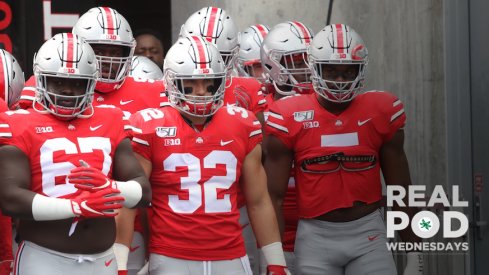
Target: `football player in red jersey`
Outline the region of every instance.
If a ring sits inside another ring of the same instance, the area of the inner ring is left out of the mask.
[[[101,76],[97,81],[94,98],[94,105],[112,105],[120,108],[124,113],[128,117],[137,111],[148,108],[158,108],[162,102],[166,102],[163,81],[159,80],[128,76],[136,43],[130,25],[123,16],[114,9],[107,7],[97,7],[91,9],[81,16],[73,28],[73,33],[85,38],[94,50],[101,72]],[[115,248],[119,269],[123,271],[129,268],[132,273],[138,270],[144,265],[146,247],[143,241],[137,241],[142,239],[141,235],[144,231],[137,217],[134,224],[133,212],[123,208],[120,215],[116,217],[117,224],[124,223],[133,223],[138,232],[135,240],[130,236],[121,235],[123,231],[118,230]]]
[[[0,49],[0,112],[8,111],[10,109],[15,110],[25,81],[23,72],[14,56],[2,49]],[[3,215],[0,210],[0,275],[9,275],[11,271],[13,262],[12,245],[12,225],[11,218]]]
[[[265,142],[265,168],[268,176],[270,193],[278,214],[281,213],[281,202],[287,189],[287,184],[292,162],[295,166],[298,205],[300,219],[297,232],[295,251],[298,274],[397,274],[391,253],[387,250],[385,226],[380,208],[381,192],[380,169],[387,184],[398,184],[406,187],[411,183],[406,155],[403,148],[404,138],[403,128],[406,120],[402,102],[395,96],[386,92],[372,91],[357,95],[363,89],[368,53],[362,39],[354,30],[343,24],[328,25],[316,35],[308,49],[309,65],[312,71],[315,94],[291,97],[276,101],[270,109],[266,127],[267,135]],[[414,252],[408,259],[407,274],[422,274],[422,260],[420,253]],[[404,240],[416,241],[417,237],[410,231],[402,231],[401,236]],[[413,209],[402,209],[412,213]]]
[[[262,84],[252,77],[248,77],[234,76],[234,68],[239,50],[238,32],[233,19],[225,10],[215,7],[204,7],[191,15],[186,21],[181,30],[181,35],[197,35],[216,45],[226,65],[228,74],[227,74],[224,97],[224,105],[233,105],[241,107],[253,112],[262,124],[264,120],[263,116],[263,112],[266,107],[266,101],[262,89]],[[253,271],[256,270],[255,266],[258,266],[257,252],[256,241],[252,238],[246,238],[246,244],[247,250]],[[240,221],[243,227],[248,231],[249,222],[246,216],[246,212],[244,196],[240,194],[238,199],[238,203],[242,217]]]
[[[249,77],[238,77],[232,75],[239,49],[238,36],[238,31],[232,18],[225,10],[215,7],[204,7],[190,16],[182,27],[180,35],[195,35],[204,37],[208,41],[215,44],[219,51],[226,65],[228,72],[228,76],[226,82],[226,90],[224,96],[224,105],[231,104],[244,108],[253,112],[262,123],[263,121],[263,112],[266,103],[261,89],[261,85],[256,79]]]
[[[267,102],[267,107],[273,106],[273,102],[287,96],[292,96],[306,94],[313,92],[310,76],[312,75],[308,66],[307,68],[307,46],[309,46],[313,38],[313,32],[301,22],[293,21],[289,21],[276,25],[272,29],[262,43],[261,60],[264,67],[264,74],[271,85],[266,85],[268,90],[266,98]],[[289,179],[287,192],[283,202],[284,230],[282,240],[286,258],[287,265],[292,274],[295,270],[294,264],[295,260],[294,251],[294,246],[298,220],[298,214],[294,174],[294,170],[292,169]],[[268,117],[268,107],[265,113],[265,121]],[[261,261],[261,271],[266,264]]]
[[[115,224],[114,217],[122,206],[129,207],[144,206],[148,204],[151,195],[148,180],[133,153],[126,131],[122,112],[116,108],[92,107],[94,86],[99,73],[94,52],[87,42],[72,33],[63,33],[54,36],[43,44],[36,54],[33,67],[37,86],[36,102],[32,110],[8,111],[0,117],[0,203],[3,213],[20,219],[19,230],[22,241],[15,259],[14,274],[118,274],[112,247],[115,239]],[[107,117],[112,118],[108,124]]]
[[[222,107],[226,74],[224,62],[216,47],[199,36],[180,37],[167,54],[164,63],[164,78],[170,105],[159,109],[149,109],[139,112],[131,119],[135,128],[133,140],[133,146],[144,169],[151,179],[153,193],[151,226],[149,274],[203,274],[207,275],[236,274],[251,274],[241,232],[237,199],[239,179],[246,198],[251,225],[269,263],[270,274],[287,274],[279,233],[271,202],[267,193],[266,178],[261,161],[261,125],[252,112],[233,105]]]

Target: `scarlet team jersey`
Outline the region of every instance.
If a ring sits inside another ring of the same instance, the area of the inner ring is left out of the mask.
[[[163,81],[137,78],[133,78],[132,76],[127,76],[122,86],[118,89],[108,93],[100,93],[96,91],[94,96],[93,103],[94,106],[103,105],[112,105],[119,108],[124,111],[125,115],[129,117],[129,115],[143,109],[150,108],[159,108],[161,103],[167,101]],[[19,104],[22,109],[27,109],[32,108],[32,103],[35,99],[35,90],[36,85],[34,76],[31,76],[26,83],[22,92]]]
[[[93,116],[89,118],[79,118],[69,121],[63,121],[48,113],[41,113],[31,110],[8,111],[0,116],[0,145],[9,145],[14,146],[21,150],[29,159],[31,167],[31,191],[50,197],[72,198],[80,192],[73,185],[66,182],[66,177],[72,169],[80,165],[79,161],[84,160],[91,166],[101,170],[106,175],[111,178],[112,170],[112,161],[117,147],[122,140],[127,137],[126,130],[127,122],[123,120],[123,113],[117,108],[109,108],[95,107]],[[106,118],[111,118],[109,122]]]
[[[238,106],[248,110],[255,114],[261,112],[263,112],[266,108],[266,101],[263,94],[262,89],[262,85],[255,78],[245,77],[237,77],[233,76],[226,84],[226,88],[224,96],[224,105],[230,104]]]
[[[8,106],[4,100],[2,99],[0,99],[0,112],[4,112],[9,110]]]
[[[152,172],[150,178],[152,186],[152,201],[153,213],[151,223],[150,252],[177,258],[192,260],[226,260],[241,257],[246,254],[239,221],[239,211],[237,204],[238,181],[241,174],[241,169],[244,159],[262,139],[260,123],[252,113],[240,107],[228,106],[219,109],[201,132],[189,126],[177,109],[169,106],[158,109],[149,109],[136,113],[132,119],[140,131],[134,131],[133,144],[135,152],[152,162]]]
[[[4,261],[9,261],[13,260],[12,249],[12,225],[10,217],[5,216],[0,212],[0,263]],[[8,111],[7,103],[2,99],[0,99],[0,112]]]
[[[1,270],[1,263],[5,261],[12,261],[13,259],[12,246],[12,227],[11,218],[7,216],[5,216],[0,212],[0,272]]]
[[[35,101],[36,95],[36,85],[35,76],[31,76],[25,83],[20,98],[18,102],[20,108],[26,110],[32,108],[33,102]]]
[[[138,111],[148,108],[159,108],[163,102],[167,101],[165,93],[165,88],[162,80],[158,80],[135,78],[128,76],[125,80],[123,85],[117,90],[107,93],[102,93],[96,92],[93,101],[94,106],[101,105],[112,105],[121,109],[126,115],[135,113]]]
[[[303,218],[312,218],[339,208],[352,207],[354,201],[361,201],[367,203],[372,203],[381,199],[379,152],[383,144],[391,139],[396,132],[404,126],[406,118],[402,102],[392,94],[385,92],[373,91],[358,95],[351,103],[349,107],[339,115],[331,114],[319,104],[316,94],[312,94],[286,98],[275,102],[270,109],[266,126],[266,133],[278,137],[288,148],[294,152],[295,177],[298,195],[299,215]]]

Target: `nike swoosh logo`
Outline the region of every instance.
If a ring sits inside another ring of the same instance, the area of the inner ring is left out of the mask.
[[[120,105],[125,105],[130,103],[134,101],[135,100],[130,100],[126,101],[120,100]]]
[[[82,208],[88,211],[99,215],[103,215],[103,213],[97,211],[91,208],[87,205],[87,201],[84,201],[80,203],[81,208]]]
[[[113,257],[111,260],[107,261],[105,261],[105,265],[106,267],[110,266],[111,262],[112,264],[113,259]]]
[[[379,236],[380,235],[376,235],[372,236],[368,236],[368,240],[371,241],[372,241],[378,238]]]
[[[98,125],[100,126],[96,126],[94,127],[90,126],[90,130],[93,131],[95,131],[104,125]]]
[[[363,125],[372,119],[370,117],[369,119],[362,121],[358,120],[358,126],[362,126]]]
[[[139,248],[141,247],[139,246],[132,247],[131,245],[130,250],[130,252],[134,252],[135,251]]]
[[[221,146],[224,146],[229,144],[233,142],[235,140],[225,141],[221,140],[220,143]]]

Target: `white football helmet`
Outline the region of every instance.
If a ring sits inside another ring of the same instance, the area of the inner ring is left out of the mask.
[[[225,10],[215,7],[204,7],[190,16],[182,27],[180,36],[190,36],[194,35],[203,37],[208,41],[215,44],[219,51],[227,67],[229,72],[234,65],[239,48],[238,39],[238,31],[232,18],[229,16]]]
[[[97,55],[100,70],[106,68],[110,71],[115,71],[107,77],[100,76],[96,87],[97,91],[104,92],[110,92],[119,88],[122,84],[130,69],[132,58],[136,44],[130,25],[123,16],[113,9],[108,7],[97,7],[91,9],[81,16],[73,28],[73,33],[83,38],[92,45],[97,44],[114,45],[121,46],[124,52],[122,57],[101,56]]]
[[[45,42],[34,56],[34,60],[33,69],[36,80],[36,101],[45,110],[39,110],[34,103],[34,109],[41,112],[49,112],[61,119],[71,119],[77,117],[87,117],[93,114],[92,102],[95,85],[99,72],[97,65],[97,60],[93,51],[89,44],[80,37],[71,33],[60,33]],[[49,91],[47,85],[47,80],[54,77],[58,78],[81,79],[86,80],[86,91],[83,95],[75,96],[65,96]],[[73,107],[65,107],[58,102],[69,101],[74,102]],[[90,108],[92,110],[86,114],[81,113]]]
[[[238,55],[237,64],[238,73],[242,76],[249,77],[253,77],[257,78],[262,83],[265,79],[262,73],[261,77],[256,75],[253,65],[260,64],[261,66],[260,51],[264,39],[269,31],[269,27],[261,24],[257,24],[247,28],[242,32],[240,32],[238,37],[239,43],[239,51]]]
[[[301,89],[310,85],[310,78],[311,72],[307,65],[307,49],[313,38],[313,32],[302,23],[289,21],[290,22],[281,23],[272,28],[262,43],[261,52],[261,60],[265,74],[272,82],[277,92],[283,95],[293,95],[297,89]]]
[[[24,74],[19,64],[13,55],[6,51],[7,50],[0,49],[0,86],[3,90],[0,94],[0,98],[2,98],[7,104],[10,109],[14,109],[16,104],[20,98],[22,90],[24,86],[25,82]]]
[[[226,67],[220,54],[215,45],[207,41],[203,37],[197,36],[190,36],[186,37],[180,37],[167,53],[164,62],[164,81],[168,94],[168,99],[171,105],[183,112],[193,116],[202,117],[207,117],[213,115],[223,104],[224,91],[225,87]],[[213,89],[210,96],[198,96],[185,93],[184,82],[192,79],[210,79],[214,81]]]
[[[308,50],[309,65],[312,71],[312,80],[315,91],[327,100],[335,102],[347,102],[352,100],[357,93],[363,89],[368,61],[368,51],[362,39],[353,29],[346,25],[342,24],[332,24],[323,28],[313,40]],[[358,66],[358,73],[355,79],[351,81],[342,81],[326,80],[323,70],[326,64],[346,64]]]
[[[163,78],[163,73],[156,63],[155,63],[150,59],[144,56],[133,56],[131,65],[131,69],[129,75],[135,78],[148,79],[158,80]]]

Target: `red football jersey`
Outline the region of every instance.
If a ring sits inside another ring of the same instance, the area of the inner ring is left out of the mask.
[[[192,260],[224,260],[242,257],[246,254],[239,221],[239,211],[236,200],[242,164],[245,158],[262,140],[261,125],[253,114],[242,108],[234,106],[228,106],[219,109],[201,132],[189,126],[177,109],[170,107],[143,110],[134,115],[132,121],[136,121],[133,141],[134,151],[152,162],[152,172],[150,179],[152,186],[152,203],[153,213],[151,223],[150,252],[177,258]]]
[[[94,96],[93,103],[94,106],[103,105],[112,105],[118,107],[123,110],[126,116],[141,110],[148,108],[159,108],[161,103],[167,101],[164,85],[162,80],[155,80],[136,78],[129,76],[127,76],[122,86],[118,89],[108,93],[100,93],[96,91]],[[19,104],[22,109],[27,109],[32,108],[32,103],[35,99],[35,77],[31,76],[25,84],[20,99]]]
[[[264,95],[262,91],[262,84],[254,78],[246,77],[237,77],[233,76],[226,84],[226,88],[224,96],[224,105],[230,104],[238,106],[247,109],[255,114],[259,112],[263,112],[266,108],[266,100],[264,99]]]
[[[0,99],[0,112],[4,112],[9,110],[7,103],[2,99]]]
[[[163,102],[167,101],[165,93],[165,88],[162,80],[157,80],[134,78],[131,76],[127,76],[123,85],[117,90],[107,93],[102,93],[96,92],[93,101],[94,106],[101,105],[113,105],[123,110],[126,115],[135,113],[138,111],[148,108],[159,108]]]
[[[66,177],[70,170],[80,165],[79,161],[84,160],[91,166],[101,170],[105,174],[111,177],[112,171],[112,162],[117,146],[127,135],[125,128],[127,121],[123,121],[123,113],[117,108],[105,108],[99,107],[94,109],[94,115],[88,118],[79,118],[69,121],[63,121],[48,113],[42,113],[32,110],[26,110],[8,111],[0,116],[0,145],[13,145],[23,151],[30,161],[31,167],[31,190],[44,196],[69,198],[74,197],[79,191],[71,184],[66,181]],[[110,117],[110,124],[106,119]]]
[[[5,216],[0,212],[0,263],[4,261],[13,261],[12,244],[12,227],[11,218],[7,216]]]
[[[33,102],[35,101],[36,93],[36,84],[35,77],[33,74],[25,83],[24,87],[21,93],[20,99],[19,99],[18,103],[21,109],[28,109],[32,108]]]
[[[294,159],[298,197],[299,215],[303,218],[313,218],[339,208],[352,207],[354,201],[361,201],[367,203],[372,203],[381,199],[381,190],[379,154],[382,145],[389,140],[398,130],[404,126],[406,118],[402,102],[390,93],[374,91],[360,94],[353,100],[348,108],[339,115],[331,114],[319,104],[316,94],[312,94],[285,98],[274,103],[269,112],[266,127],[266,132],[277,137],[289,148],[294,152]]]

